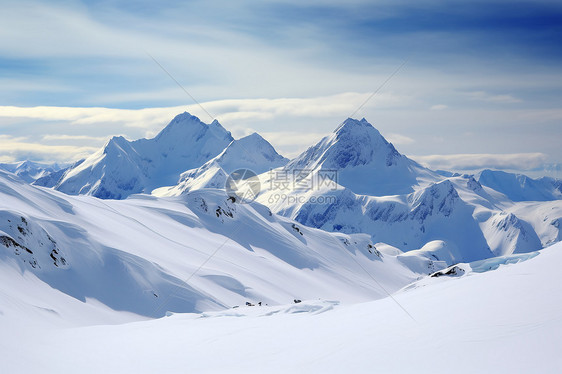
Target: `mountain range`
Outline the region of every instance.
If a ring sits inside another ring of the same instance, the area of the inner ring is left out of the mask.
[[[163,197],[181,196],[196,191],[215,189],[223,190],[229,174],[239,168],[249,169],[260,175],[261,189],[257,201],[278,214],[292,219],[301,224],[331,232],[369,234],[376,246],[387,246],[399,252],[415,251],[430,259],[451,264],[537,250],[560,240],[559,222],[562,216],[562,181],[550,178],[533,179],[526,176],[497,171],[485,170],[475,175],[446,174],[428,169],[400,153],[366,120],[347,119],[330,134],[292,160],[283,157],[257,133],[236,140],[216,120],[207,125],[187,112],[174,118],[155,138],[130,141],[116,136],[90,157],[63,170],[55,171],[37,180],[34,184],[50,187],[67,194],[89,195],[104,199],[124,199],[132,194],[143,193]]]
[[[459,372],[521,370],[555,367],[560,334],[559,271],[562,243],[562,181],[550,178],[537,179],[488,169],[472,176],[433,171],[403,155],[365,120],[347,119],[329,135],[290,161],[257,133],[236,139],[216,121],[207,124],[186,112],[175,117],[155,138],[130,141],[116,136],[90,157],[65,166],[28,163],[0,164],[0,358],[8,372],[101,372],[259,372],[351,371],[358,368],[393,372],[454,370]],[[255,201],[241,200],[225,190],[227,180],[240,169],[250,169],[261,189]],[[508,360],[498,360],[498,351],[513,354]],[[444,360],[427,359],[442,351]]]
[[[37,184],[52,188],[73,195],[81,194],[93,196],[104,199],[123,199],[134,193],[148,193],[158,187],[175,183],[182,172],[200,166],[223,151],[233,140],[231,134],[222,127],[217,120],[207,125],[188,113],[182,113],[174,118],[155,138],[130,141],[121,136],[111,138],[101,149],[82,161],[73,165],[56,178],[46,178]]]

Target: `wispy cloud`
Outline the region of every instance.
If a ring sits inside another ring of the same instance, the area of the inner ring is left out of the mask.
[[[47,142],[56,142],[60,141],[71,142],[75,142],[73,143],[79,142],[102,143],[106,141],[110,138],[109,136],[103,137],[99,137],[84,135],[74,135],[54,134],[51,134],[42,136],[42,141]]]
[[[32,142],[26,142],[25,139],[20,138],[0,137],[0,159],[3,162],[12,162],[29,159],[37,161],[54,162],[63,160],[77,160],[81,158],[86,157],[95,151],[97,147],[81,146],[59,145],[48,145]]]
[[[388,140],[395,145],[404,145],[411,144],[415,142],[415,140],[407,136],[395,133],[390,133],[386,135],[387,140]]]
[[[253,99],[237,99],[202,102],[203,107],[217,116],[219,121],[236,125],[242,121],[253,120],[267,120],[277,117],[285,116],[317,118],[339,118],[344,119],[369,97],[369,93],[343,93],[335,95],[307,98]],[[193,105],[139,109],[118,109],[98,107],[83,108],[77,107],[52,107],[48,106],[30,107],[0,106],[0,118],[25,118],[46,121],[65,121],[72,125],[88,125],[108,123],[129,127],[152,129],[156,126],[162,126],[177,114],[186,110],[198,116],[205,121],[213,120],[203,112],[199,106]],[[378,108],[388,108],[401,106],[408,102],[408,98],[390,94],[381,94],[369,104]]]
[[[438,105],[433,105],[428,109],[433,110],[444,110],[448,108],[448,106],[443,104],[436,104]]]
[[[513,96],[509,94],[500,94],[496,95],[488,93],[484,91],[475,91],[467,94],[471,99],[476,100],[484,101],[493,103],[508,104],[518,103],[522,102],[522,100]]]
[[[513,154],[458,154],[440,155],[410,156],[415,160],[426,166],[434,169],[451,170],[474,170],[486,168],[523,170],[533,170],[542,167],[545,163],[547,159],[547,155],[543,153],[515,153]]]
[[[300,132],[294,131],[264,132],[260,133],[266,140],[276,147],[276,148],[284,157],[293,158],[299,155],[302,151],[316,143],[329,134],[329,132],[324,133],[310,132],[304,130]]]
[[[93,144],[100,146],[110,136],[121,134],[131,139],[155,136],[176,114],[186,111],[198,116],[204,121],[208,122],[212,120],[196,105],[138,109],[118,109],[98,107],[83,108],[75,107],[51,107],[47,106],[33,107],[0,106],[0,127],[14,119],[25,122],[26,133],[34,134],[35,140],[25,141],[11,137],[4,138],[3,146],[0,150],[0,156],[27,158],[38,160],[52,159],[63,162],[73,161],[95,150]],[[248,99],[217,100],[202,103],[203,107],[217,116],[218,120],[236,135],[243,136],[256,130],[253,125],[260,127],[256,129],[281,152],[290,155],[295,155],[306,147],[317,141],[326,134],[313,131],[309,128],[301,131],[271,131],[278,127],[277,123],[312,120],[324,120],[329,123],[334,122],[331,127],[337,127],[337,121],[342,121],[369,97],[369,93],[343,93],[336,95],[308,98]],[[378,108],[400,106],[408,99],[389,94],[381,94],[375,103]],[[410,138],[395,134],[394,140],[399,144],[411,142]],[[56,122],[59,133],[53,133],[51,128],[45,125]],[[88,145],[83,147],[78,144]]]

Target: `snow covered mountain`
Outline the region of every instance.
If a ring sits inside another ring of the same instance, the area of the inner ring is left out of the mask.
[[[129,141],[122,137],[114,137],[108,141],[104,147],[80,163],[68,169],[53,188],[68,194],[90,195],[105,199],[122,199],[134,193],[149,192],[158,187],[177,183],[180,173],[199,166],[220,153],[233,139],[230,133],[223,128],[216,120],[208,125],[186,112],[176,116],[154,139],[141,139],[134,141]]]
[[[486,171],[479,174],[477,180],[472,176],[437,173],[424,168],[402,155],[389,143],[364,119],[360,121],[348,119],[330,135],[287,164],[283,169],[260,176],[264,189],[258,197],[258,201],[269,206],[274,212],[291,218],[305,225],[333,232],[356,233],[369,233],[375,243],[384,243],[404,251],[413,251],[449,263],[473,261],[501,255],[534,251],[558,241],[561,236],[558,223],[562,215],[562,201],[552,201],[550,214],[546,214],[540,204],[516,204],[512,200],[551,200],[557,198],[559,181],[547,179],[533,180],[524,176]],[[290,182],[283,186],[277,180],[280,174]],[[334,183],[324,183],[331,172]],[[301,170],[305,171],[303,176],[295,179]],[[542,221],[533,217],[542,216]]]
[[[547,177],[543,177],[538,179],[534,179],[522,174],[516,174],[486,169],[477,174],[476,177],[480,184],[493,188],[493,189],[506,195],[511,201],[545,201],[558,200],[562,199],[562,181]]]
[[[17,175],[25,181],[31,183],[41,178],[56,172],[63,169],[63,166],[56,163],[52,164],[47,164],[30,161],[22,161],[15,163],[0,163],[0,170],[8,171]]]
[[[333,300],[304,299],[297,304],[250,306],[198,313],[179,313],[153,320],[106,308],[90,298],[82,303],[42,283],[30,272],[23,273],[0,262],[0,338],[2,366],[9,373],[58,373],[70,371],[85,373],[111,372],[126,373],[182,372],[212,373],[223,372],[261,373],[266,372],[345,372],[370,373],[374,370],[391,373],[433,373],[444,368],[460,373],[489,372],[530,373],[540,367],[541,372],[556,373],[562,364],[558,347],[562,330],[560,294],[562,290],[562,273],[558,270],[562,257],[562,243],[549,248],[525,255],[508,256],[452,267],[408,285],[389,298],[351,305]],[[508,356],[498,358],[498,352],[509,352]],[[273,274],[272,283],[279,281]]]
[[[188,191],[205,188],[216,188],[220,189],[224,188],[228,175],[237,169],[243,168],[252,170],[255,174],[260,174],[285,165],[289,160],[278,154],[268,141],[267,141],[256,132],[243,138],[231,142],[220,154],[208,161],[200,167],[195,169],[189,170],[181,174],[179,182],[176,186],[168,187],[163,187],[154,191],[153,194],[157,196],[177,196]]]
[[[12,174],[0,172],[0,266],[3,282],[9,289],[0,291],[23,308],[34,311],[39,302],[43,309],[36,311],[42,318],[57,319],[75,307],[100,320],[109,309],[131,313],[137,318],[164,316],[166,311],[191,312],[224,309],[247,302],[277,304],[290,302],[295,298],[321,298],[352,302],[377,299],[447,265],[421,256],[405,256],[401,253],[385,253],[375,248],[367,234],[349,235],[325,232],[303,226],[294,221],[272,214],[267,207],[259,204],[234,204],[223,191],[208,189],[185,194],[177,198],[162,199],[146,195],[137,195],[125,200],[103,200],[88,196],[71,196],[53,190],[28,185]],[[377,274],[377,282],[373,282],[371,274]],[[34,295],[28,299],[28,292]]]
[[[284,166],[285,160],[262,138],[256,134],[233,142],[223,152],[200,167],[182,173],[179,185],[157,189],[153,193],[158,196],[178,196],[189,191],[204,190],[210,188],[223,189],[229,173],[242,167],[265,172],[260,175],[262,190],[257,200],[275,212],[309,226],[332,232],[369,234],[375,243],[415,253],[429,259],[444,261],[448,264],[479,260],[496,256],[534,251],[558,241],[561,236],[558,223],[562,216],[562,202],[554,202],[549,214],[543,213],[541,205],[529,204],[525,207],[510,200],[504,192],[524,193],[529,197],[540,192],[542,197],[555,197],[556,180],[535,180],[521,176],[500,173],[495,179],[490,177],[491,172],[483,172],[476,177],[487,183],[499,180],[504,182],[493,184],[500,192],[481,183],[472,176],[437,173],[423,167],[399,153],[384,137],[365,120],[348,119],[331,134]],[[523,186],[518,182],[511,186],[507,181],[524,180]],[[538,214],[544,217],[542,221],[533,218]]]
[[[49,173],[44,175],[32,182],[33,185],[52,188],[56,186],[64,177],[68,171],[68,170],[73,169],[77,167],[84,162],[84,159],[80,159],[82,160],[77,161],[66,167]]]
[[[438,173],[424,168],[400,153],[365,120],[348,120],[333,133],[289,163],[256,133],[236,141],[217,121],[208,125],[186,113],[177,116],[156,138],[132,141],[116,136],[92,157],[40,178],[32,186],[12,172],[0,171],[0,359],[7,372],[100,372],[243,372],[373,371],[399,372],[452,370],[462,372],[532,371],[538,367],[553,373],[561,366],[557,347],[562,333],[559,265],[562,235],[561,181],[486,171],[475,176]],[[238,168],[249,168],[260,174],[263,190],[257,201],[245,204],[227,196],[224,186],[227,174]],[[510,360],[498,360],[497,352],[510,351]]]
[[[274,211],[308,226],[334,232],[355,233],[369,233],[374,243],[385,243],[404,251],[410,251],[424,247],[424,255],[450,263],[473,261],[496,256],[534,251],[558,241],[561,236],[559,228],[562,220],[562,201],[519,203],[512,202],[502,194],[488,187],[482,186],[471,176],[451,177],[418,189],[409,194],[381,197],[356,194],[346,188],[330,189],[302,192],[297,190],[288,192],[280,198],[279,191],[266,190],[257,200],[268,205]],[[425,245],[435,241],[443,242],[446,249],[435,253]]]
[[[359,120],[348,118],[330,135],[326,137],[296,158],[290,161],[285,168],[289,173],[297,172],[316,174],[324,170],[337,170],[337,183],[348,188],[356,193],[374,196],[393,195],[413,192],[415,186],[437,181],[443,178],[436,173],[423,167],[414,161],[401,154],[369,123],[365,119]]]

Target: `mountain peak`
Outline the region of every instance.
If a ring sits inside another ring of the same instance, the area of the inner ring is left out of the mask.
[[[359,120],[352,118],[348,118],[340,124],[336,129],[334,132],[337,133],[347,132],[357,128],[368,127],[369,127],[376,130],[364,117],[360,120]]]
[[[170,123],[154,138],[129,141],[121,136],[112,137],[102,149],[88,157],[84,162],[71,168],[57,184],[56,189],[69,194],[89,194],[102,198],[124,198],[133,193],[148,192],[155,188],[175,183],[182,172],[198,167],[220,153],[233,139],[230,133],[223,128],[217,120],[208,125],[189,113],[185,112],[174,117]]]
[[[419,184],[421,179],[437,180],[438,176],[398,152],[393,145],[384,138],[379,131],[375,128],[364,118],[360,120],[348,118],[329,135],[287,164],[286,169],[321,170],[338,170],[338,184],[351,189],[354,193],[373,195],[391,195],[412,192],[414,186]]]
[[[108,154],[117,152],[118,153],[125,153],[130,151],[131,147],[130,142],[122,136],[114,136],[110,139],[109,139],[103,148],[103,153]]]
[[[177,123],[183,123],[192,121],[198,123],[202,123],[202,121],[197,117],[193,115],[186,111],[183,111],[185,112],[179,114],[174,117],[170,123],[170,124]]]
[[[372,141],[376,141],[376,143],[389,144],[386,140],[375,127],[373,127],[364,117],[360,120],[348,118],[339,126],[334,131],[334,133],[338,139],[345,138],[368,138]]]
[[[384,159],[387,166],[393,166],[395,156],[400,156],[391,144],[364,118],[359,120],[348,118],[336,129],[330,138],[327,143],[328,147],[325,155],[330,167],[344,168],[370,164],[380,159]]]
[[[184,112],[174,117],[170,123],[156,136],[155,140],[159,143],[165,143],[169,142],[176,145],[190,139],[197,140],[204,137],[206,133],[210,133],[215,138],[219,140],[226,140],[229,142],[233,140],[231,133],[226,130],[222,126],[217,120],[213,120],[211,124],[207,124],[201,121],[198,117],[194,116],[187,112]]]
[[[272,147],[269,142],[262,137],[262,136],[255,132],[253,132],[253,133],[237,140],[235,141],[243,145],[248,144],[255,144],[253,145],[260,144],[267,145],[270,147]]]
[[[369,165],[375,163],[390,166],[394,165],[397,159],[401,156],[391,144],[364,118],[360,120],[348,118],[330,135],[324,138],[314,146],[310,148],[294,160],[290,162],[288,166],[295,166],[301,168],[315,168],[319,166],[332,169],[341,169],[350,168],[363,165]]]
[[[249,135],[231,142],[214,160],[218,162],[227,172],[232,172],[235,168],[244,167],[249,168],[257,173],[261,173],[273,168],[279,167],[286,164],[289,161],[278,153],[271,144],[260,135],[255,132]]]

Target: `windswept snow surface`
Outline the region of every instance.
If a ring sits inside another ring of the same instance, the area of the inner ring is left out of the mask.
[[[193,312],[216,310],[251,303],[283,304],[295,299],[337,299],[345,303],[378,299],[448,264],[418,256],[411,263],[405,263],[396,255],[384,255],[377,251],[368,235],[334,234],[302,226],[294,221],[272,214],[267,207],[257,204],[235,204],[220,190],[203,190],[168,199],[142,195],[133,196],[126,200],[103,200],[88,196],[70,196],[51,190],[27,185],[12,174],[0,173],[0,263],[8,277],[0,286],[6,288],[5,292],[34,311],[39,307],[49,318],[67,313],[65,304],[59,306],[60,293],[74,298],[72,302],[89,304],[90,300],[109,308],[148,317],[161,317],[168,311]],[[42,286],[55,296],[36,303],[26,302],[27,289],[42,282],[52,288]]]
[[[245,307],[197,314],[174,314],[160,319],[122,324],[69,327],[28,324],[31,312],[3,298],[0,302],[0,352],[3,370],[12,373],[42,372],[47,373],[191,373],[279,373],[342,372],[365,373],[430,373],[443,372],[466,373],[559,373],[562,368],[562,357],[559,352],[562,336],[562,273],[559,268],[562,261],[562,244],[557,244],[536,254],[511,260],[507,258],[493,261],[496,269],[483,272],[471,271],[471,264],[461,264],[466,271],[462,275],[426,278],[402,290],[390,298],[352,305],[340,305],[337,301],[319,300],[304,300],[301,304]],[[10,314],[10,309],[16,309],[19,315]],[[406,314],[397,304],[401,305],[411,316]]]

